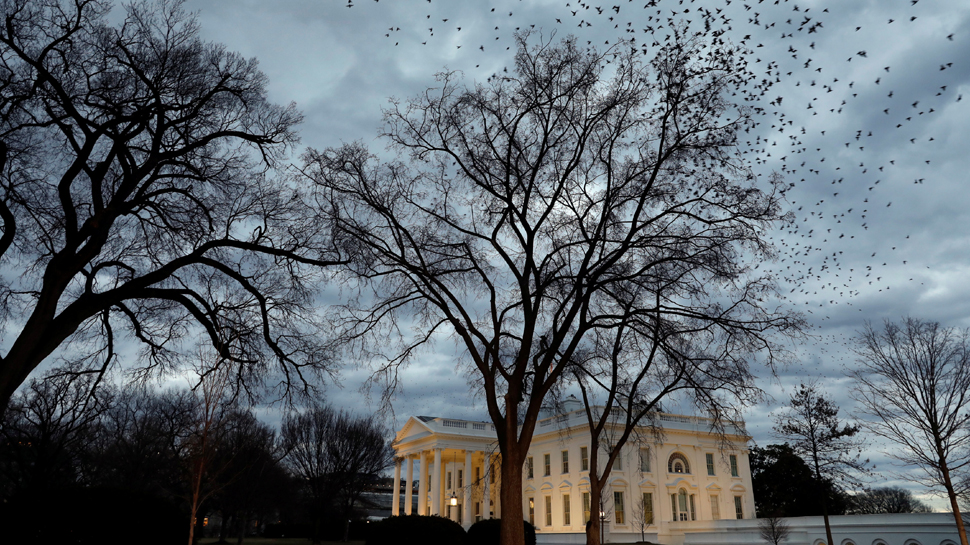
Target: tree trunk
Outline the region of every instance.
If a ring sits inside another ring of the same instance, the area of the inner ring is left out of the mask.
[[[941,471],[943,475],[945,487],[948,495],[961,543],[961,545],[968,545],[968,540],[964,524],[958,503],[957,496],[954,490],[948,467],[945,462],[941,464]]]
[[[219,537],[218,543],[228,543],[227,539],[228,535],[228,531],[229,515],[223,510],[220,526]]]
[[[523,453],[519,451],[520,446],[516,439],[506,441],[506,449],[501,454],[501,480],[499,494],[501,501],[501,532],[500,545],[524,545],[524,525],[522,491],[522,475]],[[508,433],[513,436],[517,434],[517,430],[513,427]]]
[[[605,521],[600,520],[600,509],[602,501],[602,484],[603,480],[596,478],[598,471],[598,439],[595,434],[590,443],[589,466],[590,520],[587,526],[586,545],[600,545],[601,528]]]
[[[241,513],[237,513],[236,517],[237,519],[237,526],[238,530],[237,539],[237,545],[242,545],[244,540],[247,528],[248,519],[245,515]]]

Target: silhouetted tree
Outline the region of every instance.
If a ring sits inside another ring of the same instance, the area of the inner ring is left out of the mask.
[[[867,323],[857,340],[858,367],[850,373],[856,381],[855,396],[865,413],[870,417],[864,424],[868,430],[891,441],[900,447],[889,451],[890,456],[922,470],[924,477],[916,480],[936,490],[942,488],[950,502],[962,545],[968,545],[968,540],[959,502],[960,495],[970,491],[970,480],[959,477],[970,469],[970,343],[970,330],[941,327],[939,323],[906,318],[901,325],[887,321],[882,331],[878,331]]]
[[[374,481],[392,461],[393,451],[385,438],[386,432],[373,417],[355,416],[343,411],[336,411],[328,406],[316,406],[302,413],[290,413],[284,417],[281,432],[282,444],[287,453],[285,461],[304,489],[306,497],[312,502],[314,523],[314,542],[320,542],[320,524],[328,511],[344,523],[349,519],[358,503],[366,485]],[[344,536],[345,541],[347,529],[345,525]]]
[[[0,411],[31,371],[57,349],[80,365],[76,372],[104,372],[120,357],[115,340],[122,332],[143,343],[139,366],[143,374],[167,372],[179,361],[181,340],[199,333],[218,352],[245,393],[257,393],[261,380],[275,362],[285,392],[326,367],[328,353],[318,347],[322,336],[312,304],[313,283],[323,267],[339,260],[299,189],[273,172],[297,138],[294,127],[302,118],[294,106],[271,105],[266,98],[266,80],[256,63],[199,38],[197,21],[182,9],[183,0],[127,3],[120,24],[112,26],[105,15],[116,2],[105,0],[3,0],[0,4],[0,260],[7,272],[0,281],[0,324],[8,334],[0,360]]]
[[[548,39],[530,47],[528,34],[519,34],[515,69],[474,86],[462,84],[456,72],[438,74],[439,86],[405,103],[394,101],[385,115],[384,136],[402,159],[379,163],[360,143],[306,154],[307,167],[339,241],[362,252],[348,275],[364,294],[346,304],[335,319],[342,340],[371,360],[376,351],[388,360],[373,376],[391,391],[399,370],[426,342],[449,335],[460,345],[496,430],[501,460],[502,545],[522,545],[521,473],[539,413],[551,391],[562,385],[569,367],[594,356],[608,363],[617,340],[639,356],[656,352],[679,358],[699,358],[746,373],[750,353],[760,350],[769,362],[776,348],[770,333],[797,329],[799,318],[764,302],[775,293],[775,280],[752,264],[775,256],[767,231],[790,220],[780,208],[784,185],[778,176],[760,183],[741,157],[736,135],[747,126],[749,110],[730,104],[730,92],[744,82],[743,69],[729,45],[682,34],[659,48],[650,67],[627,42],[601,53],[570,38],[556,44]],[[623,362],[650,367],[623,354]],[[596,520],[587,535],[599,534]]]
[[[897,487],[883,487],[872,489],[853,495],[849,498],[850,506],[849,511],[853,514],[905,513],[919,513],[932,512],[931,508],[914,497],[911,491]]]
[[[813,494],[806,494],[806,490],[816,491],[821,489],[826,499],[825,504],[829,513],[834,515],[845,514],[848,499],[844,492],[830,480],[818,482],[810,466],[792,450],[788,444],[772,444],[765,447],[753,447],[748,458],[752,477],[752,487],[756,510],[759,517],[776,516],[783,517],[822,516],[821,504]]]
[[[789,439],[792,450],[806,461],[813,473],[816,481],[816,497],[821,507],[826,531],[827,543],[834,543],[829,520],[829,507],[823,483],[830,482],[837,486],[840,482],[857,483],[859,474],[868,471],[868,459],[861,459],[862,442],[855,437],[859,430],[858,426],[840,422],[838,415],[839,408],[820,391],[817,384],[802,385],[791,397],[789,406],[775,416],[775,433],[784,438]]]
[[[773,514],[759,519],[759,535],[764,541],[770,545],[779,545],[785,541],[791,534],[790,525],[782,518],[778,514]]]
[[[47,494],[55,489],[91,483],[91,461],[88,446],[95,438],[99,420],[104,412],[112,406],[114,395],[110,388],[105,388],[95,396],[89,395],[89,390],[96,377],[60,375],[54,376],[49,375],[30,381],[11,401],[0,423],[0,501],[20,493]]]

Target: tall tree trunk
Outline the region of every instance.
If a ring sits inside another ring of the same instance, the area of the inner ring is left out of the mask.
[[[598,436],[594,434],[590,443],[589,468],[590,518],[586,533],[586,545],[600,545],[601,528],[604,523],[600,518],[600,508],[602,501],[602,482],[605,480],[597,478],[598,470]]]
[[[957,496],[954,489],[947,464],[944,461],[941,465],[941,471],[943,475],[945,487],[948,495],[961,543],[961,545],[968,545],[968,540],[961,512],[958,503]]]
[[[522,467],[524,455],[520,450],[520,445],[514,437],[518,433],[514,426],[507,433],[513,436],[513,440],[507,440],[505,451],[501,453],[501,480],[499,494],[501,501],[501,532],[500,545],[524,545],[524,525],[522,491]]]

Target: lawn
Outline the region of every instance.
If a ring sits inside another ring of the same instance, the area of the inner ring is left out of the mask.
[[[248,537],[243,540],[243,545],[310,545],[314,542],[309,539],[287,537],[279,538],[257,537]],[[322,541],[322,545],[364,545],[364,541]],[[212,545],[220,540],[214,537],[209,537],[199,540],[199,545]],[[227,539],[230,545],[236,545],[236,537]]]

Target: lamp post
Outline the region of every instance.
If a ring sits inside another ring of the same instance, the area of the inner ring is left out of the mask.
[[[601,535],[600,544],[604,543],[605,539],[605,528],[604,530],[605,525],[606,515],[605,511],[601,510],[599,515],[600,517],[600,527]]]

